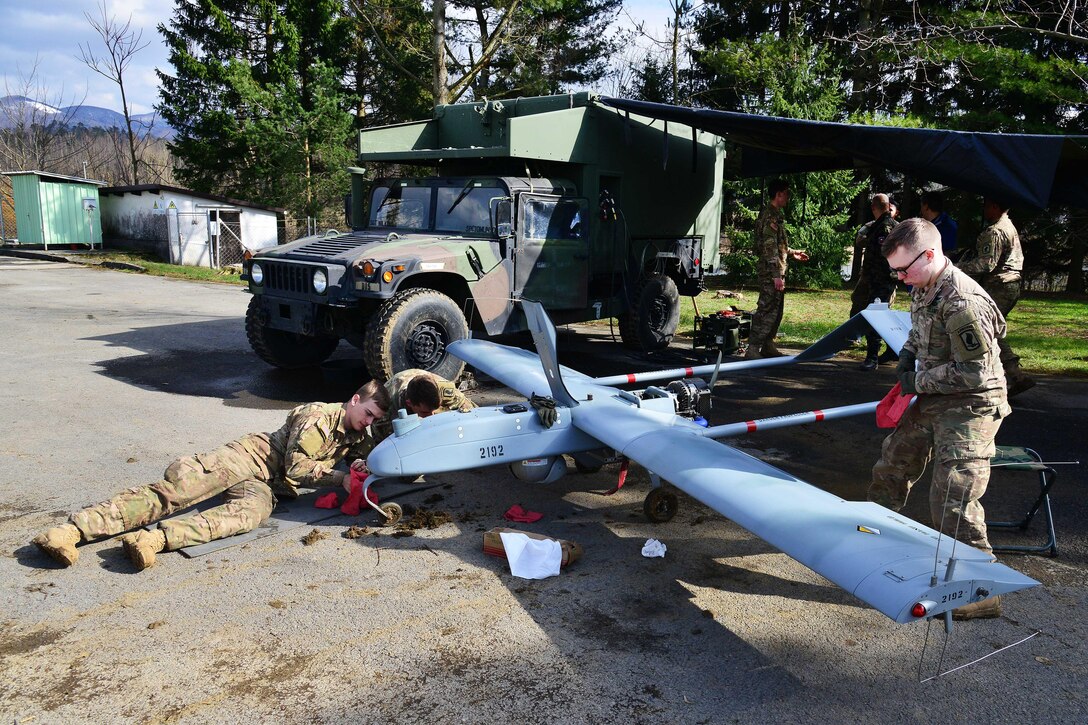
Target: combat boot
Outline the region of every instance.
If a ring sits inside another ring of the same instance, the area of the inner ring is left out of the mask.
[[[82,541],[82,535],[79,529],[72,524],[68,523],[57,527],[52,528],[34,538],[32,543],[56,561],[66,566],[72,566],[78,559],[79,553],[75,546]]]
[[[156,529],[152,531],[141,530],[123,536],[121,541],[128,556],[135,567],[139,570],[143,570],[154,565],[156,558],[156,554],[165,550],[166,544],[165,532],[161,529]]]
[[[775,345],[773,341],[769,341],[764,343],[760,351],[761,358],[773,358],[785,356]]]
[[[986,619],[999,617],[1002,613],[1001,600],[1000,595],[970,604],[964,606],[953,610],[952,615],[954,620]]]

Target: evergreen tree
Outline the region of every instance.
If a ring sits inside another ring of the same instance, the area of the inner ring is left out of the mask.
[[[523,0],[510,25],[510,40],[504,44],[486,70],[478,75],[472,86],[474,98],[556,94],[570,88],[591,86],[607,74],[609,60],[616,49],[616,39],[608,30],[617,15],[622,0]]]
[[[167,43],[174,75],[159,71],[161,83],[159,113],[178,133],[170,148],[181,163],[176,176],[195,190],[231,195],[312,215],[333,203],[345,187],[344,167],[351,163],[351,102],[342,89],[347,56],[341,45],[338,0],[295,0],[279,3],[272,0],[180,0],[169,26],[159,28]]]
[[[733,98],[743,111],[784,117],[831,120],[841,114],[842,98],[838,82],[842,72],[825,49],[803,35],[801,26],[794,26],[783,39],[769,31],[750,43],[725,41],[703,53],[702,61],[707,69],[736,80],[739,91]],[[807,249],[811,262],[791,265],[790,283],[826,287],[839,285],[847,249],[853,245],[852,200],[865,188],[865,183],[856,181],[851,171],[805,173],[791,179],[792,201],[786,217],[792,247]],[[744,179],[726,182],[726,197],[729,201],[724,229],[731,242],[731,250],[723,261],[733,279],[746,279],[755,272],[752,227],[763,203],[762,180]]]

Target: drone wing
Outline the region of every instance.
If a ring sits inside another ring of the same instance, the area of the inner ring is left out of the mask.
[[[570,411],[576,427],[639,463],[899,623],[917,619],[911,610],[920,602],[925,608],[925,616],[933,616],[978,599],[1034,586],[1039,583],[995,561],[993,557],[876,504],[843,500],[731,447],[703,437],[686,424],[662,425],[659,414],[639,409],[618,396],[590,405],[582,405]],[[951,577],[945,578],[954,549],[955,561]]]

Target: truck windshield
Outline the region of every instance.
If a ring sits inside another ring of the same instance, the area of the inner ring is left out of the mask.
[[[378,186],[374,188],[371,200],[370,226],[378,228],[426,229],[430,224],[432,191],[431,187],[403,186],[399,185],[389,186]]]
[[[470,181],[471,186],[461,187],[441,187],[437,189],[437,210],[434,228],[438,231],[476,236],[490,236],[492,232],[489,212],[491,199],[505,195],[505,191],[499,187],[486,185],[481,182]]]
[[[509,193],[495,182],[470,180],[466,183],[447,186],[410,186],[399,182],[373,187],[370,208],[370,227],[433,231],[447,234],[490,237],[493,233],[490,215],[491,201],[497,197],[505,197]]]

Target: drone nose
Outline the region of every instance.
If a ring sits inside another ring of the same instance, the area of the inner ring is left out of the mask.
[[[389,437],[375,448],[366,459],[368,470],[375,475],[383,477],[398,476],[402,474],[400,458],[395,449],[395,437]]]

